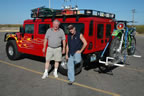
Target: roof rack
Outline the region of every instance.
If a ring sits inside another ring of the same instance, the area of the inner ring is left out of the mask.
[[[63,16],[93,16],[106,18],[113,19],[115,18],[115,14],[101,11],[94,10],[84,9],[74,10],[76,9],[62,9],[64,10],[57,9],[53,9],[42,7],[34,9],[33,8],[31,15],[32,18],[46,18],[50,17]]]
[[[89,16],[94,16],[107,18],[114,19],[115,18],[115,14],[101,11],[95,10],[84,9],[80,9],[80,10],[74,10],[74,13],[76,11],[76,15],[80,15]]]

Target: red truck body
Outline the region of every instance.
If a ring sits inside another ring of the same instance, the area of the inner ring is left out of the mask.
[[[97,17],[86,17],[88,18],[83,17],[78,19],[80,20],[78,22],[74,19],[76,18],[68,18],[64,21],[63,22],[62,18],[54,18],[57,19],[62,23],[60,24],[75,24],[75,23],[79,24],[84,24],[84,30],[83,34],[86,39],[88,43],[87,47],[86,48],[83,53],[84,54],[89,54],[91,53],[100,51],[104,49],[106,45],[109,40],[109,37],[110,35],[107,36],[109,33],[105,32],[108,31],[113,32],[114,28],[114,22],[112,22],[112,19],[109,19]],[[43,22],[42,19],[30,20],[25,20],[23,26],[25,30],[26,25],[32,25],[34,29],[33,28],[33,33],[26,33],[22,36],[21,34],[20,36],[20,32],[16,32],[17,36],[16,43],[17,41],[18,50],[19,52],[24,53],[30,54],[38,56],[45,56],[42,51],[44,38],[45,34],[39,34],[39,25],[42,24],[48,24],[50,28],[51,26],[52,28],[52,22],[50,18],[46,19],[45,18]],[[97,36],[99,35],[98,32],[100,30],[100,31],[103,30],[101,38]],[[98,29],[101,25],[103,29]],[[107,30],[108,26],[112,27],[109,30],[108,28]],[[13,38],[15,38],[11,36],[7,39]],[[92,31],[91,33],[90,35],[90,31]],[[67,35],[66,33],[66,37],[67,39]],[[11,35],[13,35],[12,33]]]

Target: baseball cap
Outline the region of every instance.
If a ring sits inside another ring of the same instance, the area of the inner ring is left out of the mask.
[[[74,28],[74,25],[70,24],[68,27],[69,31],[70,30]]]

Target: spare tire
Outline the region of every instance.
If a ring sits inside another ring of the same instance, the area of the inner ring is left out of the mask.
[[[68,69],[67,66],[67,62],[65,58],[65,55],[64,57],[63,55],[62,60],[59,66],[59,70],[58,71],[63,75],[67,76]],[[82,70],[83,64],[83,60],[81,60],[81,62],[75,65],[75,75],[78,75]]]

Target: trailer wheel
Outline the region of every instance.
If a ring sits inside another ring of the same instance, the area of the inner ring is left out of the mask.
[[[63,75],[67,76],[68,69],[67,66],[67,62],[65,58],[65,56],[63,56],[62,59],[62,61],[59,66],[59,72]],[[82,70],[83,65],[83,61],[79,62],[81,63],[75,65],[75,75],[78,75]]]
[[[9,40],[6,45],[6,51],[7,55],[10,60],[15,60],[20,58],[21,54],[22,53],[18,52],[17,44],[16,44],[15,40]]]

